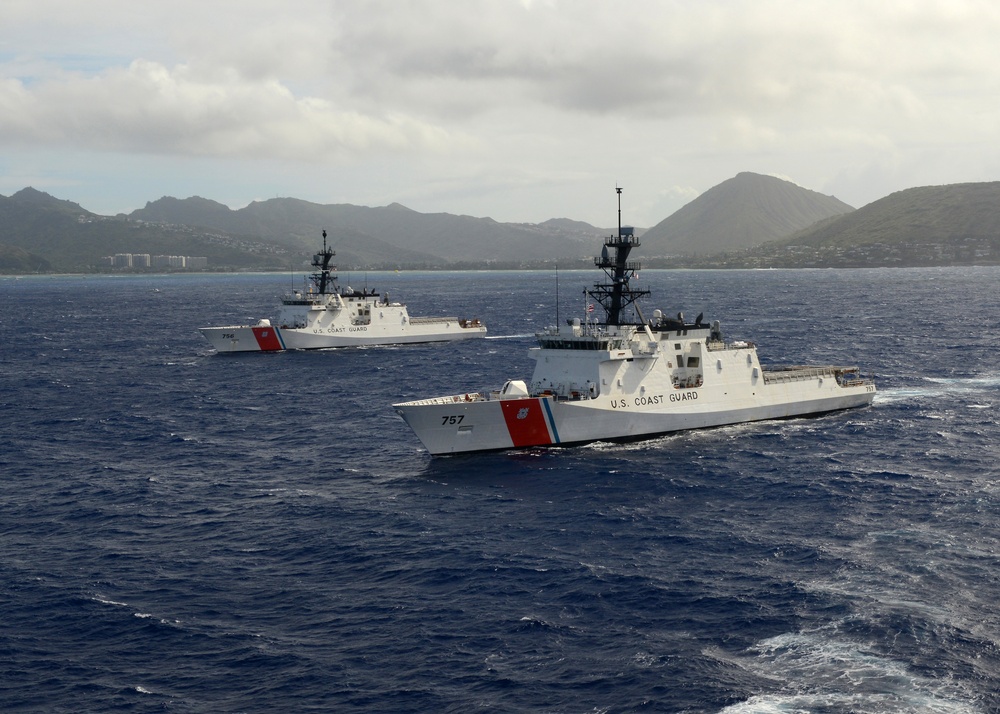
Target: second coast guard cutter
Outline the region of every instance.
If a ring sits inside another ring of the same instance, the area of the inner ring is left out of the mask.
[[[219,353],[249,352],[437,342],[486,337],[486,327],[477,319],[462,319],[455,317],[410,317],[405,304],[390,301],[388,295],[365,289],[357,291],[349,287],[339,288],[336,278],[336,267],[330,263],[336,253],[326,245],[327,232],[323,230],[323,250],[313,256],[312,265],[316,272],[311,275],[309,288],[294,291],[283,298],[281,310],[275,323],[264,317],[257,324],[199,328],[202,334]]]
[[[515,379],[506,382],[500,390],[488,393],[466,393],[399,403],[393,406],[432,455],[605,441],[628,441],[677,431],[753,421],[812,415],[871,404],[877,389],[871,379],[863,378],[855,365],[764,367],[760,362],[753,342],[725,340],[718,320],[706,325],[699,316],[692,325],[680,315],[671,319],[656,309],[646,321],[637,301],[649,293],[629,285],[640,266],[628,258],[632,249],[640,246],[632,228],[621,226],[620,187],[618,235],[608,237],[595,264],[605,272],[605,280],[587,292],[606,312],[603,322],[575,319],[537,334],[539,346],[530,351],[536,365],[530,382]],[[630,305],[639,319],[629,321],[625,314]]]

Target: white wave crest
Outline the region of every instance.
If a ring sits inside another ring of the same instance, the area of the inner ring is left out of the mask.
[[[973,714],[980,711],[968,701],[973,698],[955,684],[947,681],[934,681],[910,672],[904,664],[868,650],[864,646],[815,633],[788,633],[764,640],[750,649],[750,657],[736,660],[741,666],[779,685],[778,691],[754,696],[747,700],[723,709],[723,714],[744,714],[791,713],[825,711],[857,711],[891,714]]]

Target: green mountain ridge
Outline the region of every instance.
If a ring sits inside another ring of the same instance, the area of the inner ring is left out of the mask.
[[[139,253],[204,256],[214,265],[223,265],[233,269],[259,269],[288,263],[290,259],[279,247],[253,239],[195,230],[184,226],[154,226],[133,222],[122,216],[110,217],[97,215],[72,202],[60,200],[28,187],[10,197],[0,197],[0,246],[28,252],[30,258],[0,259],[0,273],[34,272],[94,272],[102,270],[101,258],[116,253]],[[25,264],[39,267],[23,270]],[[16,255],[5,251],[2,256]]]
[[[542,261],[582,255],[593,250],[593,238],[601,233],[591,226],[568,227],[563,224],[525,224],[501,223],[491,219],[442,213],[422,214],[396,203],[383,207],[369,207],[346,204],[317,204],[293,198],[279,198],[253,203],[242,209],[235,210],[195,197],[183,200],[164,198],[130,214],[131,219],[193,225],[235,233],[255,235],[282,245],[313,250],[316,238],[325,228],[333,240],[352,234],[383,242],[394,251],[385,255],[406,263],[446,264],[459,262]]]
[[[727,252],[705,258],[682,260],[684,267],[911,267],[957,265],[1000,265],[1000,181],[917,187],[896,192],[845,215],[828,218],[783,238],[740,252]]]
[[[647,231],[642,237],[645,256],[706,255],[748,248],[782,238],[824,219],[853,212],[854,208],[836,198],[803,188],[782,179],[747,172],[743,172],[707,191]]]
[[[604,237],[614,232],[562,217],[537,224],[513,223],[443,213],[421,214],[397,203],[375,208],[345,204],[322,205],[292,198],[269,199],[237,210],[201,197],[159,199],[128,215],[101,216],[29,187],[9,197],[0,196],[0,273],[108,271],[101,258],[118,252],[205,256],[210,270],[305,269],[326,228],[341,269],[417,268],[459,268],[590,267]],[[856,210],[840,201],[775,178],[744,172],[708,191],[649,230],[636,230],[643,244],[638,255],[645,267],[829,267],[1000,264],[1000,182],[918,187],[898,192]]]

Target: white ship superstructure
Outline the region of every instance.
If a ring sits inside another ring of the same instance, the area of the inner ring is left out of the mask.
[[[279,316],[275,320],[263,319],[254,325],[229,326],[200,328],[201,332],[218,352],[271,351],[451,341],[486,336],[486,327],[477,319],[460,319],[456,317],[410,317],[405,304],[390,301],[388,294],[381,295],[365,288],[359,292],[349,287],[339,289],[331,260],[336,253],[326,244],[327,232],[323,231],[323,250],[314,256],[312,264],[317,271],[310,276],[311,285],[283,297]]]
[[[397,403],[394,407],[432,455],[602,441],[634,440],[678,431],[760,420],[805,416],[869,405],[877,389],[872,380],[862,377],[857,367],[840,365],[767,367],[761,364],[753,342],[725,340],[718,320],[706,325],[700,315],[691,324],[680,315],[668,319],[657,309],[647,321],[636,302],[649,293],[629,286],[640,265],[629,260],[629,252],[640,245],[631,228],[621,226],[620,190],[618,235],[609,237],[595,262],[608,279],[587,292],[605,311],[605,320],[596,323],[577,319],[541,332],[530,356],[536,361],[531,381],[509,380],[498,392],[468,393]],[[639,319],[628,322],[623,319],[630,307]]]

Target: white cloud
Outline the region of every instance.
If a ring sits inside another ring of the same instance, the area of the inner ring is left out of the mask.
[[[96,77],[75,77],[48,81],[29,87],[13,79],[0,84],[0,133],[6,142],[69,145],[85,149],[199,156],[283,158],[305,161],[359,151],[404,151],[448,145],[449,137],[444,130],[402,115],[366,116],[350,109],[340,110],[326,100],[313,97],[296,98],[286,87],[274,80],[247,81],[233,71],[219,72],[208,81],[183,66],[171,69],[150,61],[136,60],[124,69],[113,68]]]
[[[993,107],[1000,83],[1000,7],[990,0],[929,0],[922,3],[772,0],[635,0],[619,5],[600,0],[333,0],[162,2],[7,0],[0,9],[0,143],[16,158],[51,150],[240,161],[249,186],[258,165],[259,195],[302,195],[293,177],[320,163],[328,176],[349,175],[355,203],[407,199],[418,209],[472,213],[512,220],[543,220],[556,214],[600,221],[592,206],[596,188],[629,182],[634,204],[649,212],[633,220],[640,225],[658,222],[674,185],[690,196],[745,170],[791,176],[797,183],[859,205],[909,185],[998,178],[1000,138]],[[7,173],[36,173],[30,157]]]

